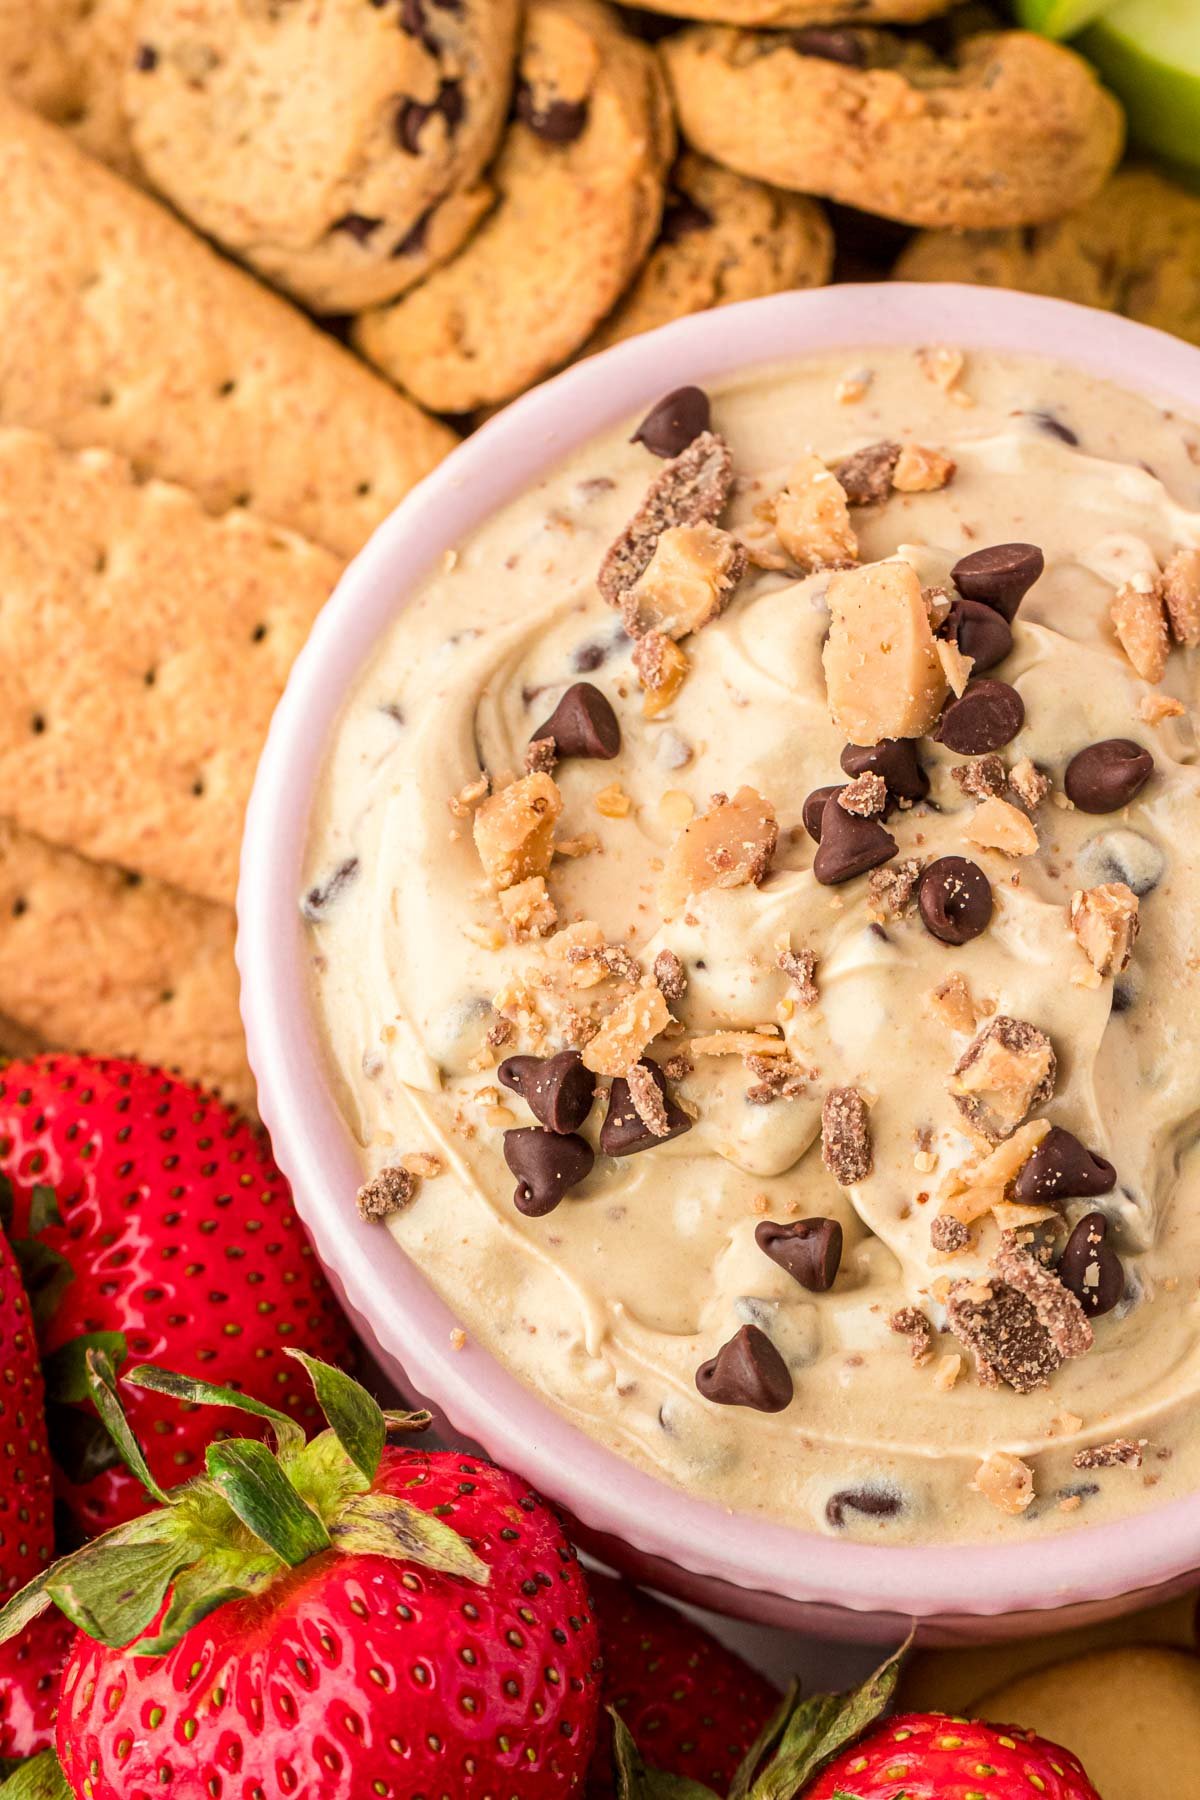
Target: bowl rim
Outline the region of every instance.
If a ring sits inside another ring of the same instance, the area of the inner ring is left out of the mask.
[[[311,799],[342,703],[372,647],[418,579],[469,530],[585,439],[637,413],[680,384],[705,382],[811,354],[936,344],[1046,355],[1200,417],[1200,351],[1151,328],[1060,300],[954,284],[840,285],[773,296],[682,319],[581,362],[516,401],[451,453],[384,521],[342,576],[298,658],[271,725],[247,814],[239,883],[237,952],[245,1029],[264,1122],[316,1249],[364,1333],[460,1431],[506,1462],[589,1529],[703,1578],[808,1604],[919,1618],[1033,1613],[1148,1590],[1200,1568],[1200,1494],[1112,1523],[1075,1529],[1024,1544],[869,1546],[751,1515],[736,1516],[649,1473],[594,1440],[475,1344],[453,1348],[454,1314],[390,1235],[360,1221],[348,1198],[362,1177],[318,1041],[304,977],[307,954],[298,900]]]

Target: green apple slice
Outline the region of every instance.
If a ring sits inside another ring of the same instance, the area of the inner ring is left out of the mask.
[[[1114,4],[1114,0],[1016,0],[1015,10],[1018,22],[1026,28],[1056,39],[1069,38],[1097,19]]]
[[[1085,34],[1079,45],[1126,104],[1132,136],[1142,145],[1181,163],[1200,167],[1200,5],[1197,0],[1119,0]]]

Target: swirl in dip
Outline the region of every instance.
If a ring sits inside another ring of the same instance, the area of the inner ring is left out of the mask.
[[[582,1428],[639,1465],[730,1508],[886,1542],[976,1540],[1059,1530],[1143,1509],[1200,1485],[1200,1167],[1196,1158],[1200,793],[1192,710],[1200,585],[1200,430],[1118,389],[1034,357],[866,352],[761,370],[703,396],[692,389],[586,445],[456,548],[404,603],[353,693],[331,747],[312,829],[306,891],[315,1002],[344,1114],[362,1150],[364,1214],[382,1219],[478,1342]]]

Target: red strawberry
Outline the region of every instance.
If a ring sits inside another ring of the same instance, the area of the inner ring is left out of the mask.
[[[26,1631],[9,1643],[0,1645],[0,1761],[27,1759],[53,1744],[61,1672],[76,1632],[74,1627],[58,1613],[47,1613],[34,1620]]]
[[[946,1716],[914,1713],[897,1716],[869,1734],[827,1766],[813,1786],[804,1790],[804,1800],[950,1800],[1052,1800],[1100,1800],[1077,1758],[1070,1752],[1023,1729],[970,1722]]]
[[[277,1455],[256,1439],[217,1442],[207,1455],[207,1473],[173,1492],[170,1503],[78,1551],[0,1610],[0,1642],[53,1599],[80,1627],[64,1673],[57,1726],[58,1757],[75,1800],[157,1800],[167,1785],[174,1800],[418,1800],[562,1800],[579,1793],[594,1739],[598,1701],[598,1640],[578,1562],[553,1513],[517,1479],[469,1455],[385,1447],[385,1416],[349,1376],[304,1358],[332,1427],[308,1444],[286,1415],[274,1414]],[[142,1454],[121,1417],[113,1372],[102,1352],[87,1356],[93,1394],[132,1468]],[[149,1369],[126,1378],[200,1403],[228,1404],[228,1392]]]
[[[602,1703],[617,1710],[642,1755],[660,1771],[701,1781],[724,1793],[743,1757],[779,1704],[780,1696],[761,1675],[693,1623],[624,1582],[593,1574],[591,1588],[604,1662]],[[615,1794],[610,1726],[603,1723],[587,1789],[589,1800],[607,1800]]]
[[[5,1465],[0,1483],[0,1600],[30,1580],[53,1556],[52,1490],[43,1401],[43,1385],[29,1304],[9,1243],[0,1230],[0,1447]]]
[[[59,1493],[83,1535],[92,1535],[143,1510],[142,1491],[118,1460],[84,1396],[80,1335],[121,1334],[101,1340],[110,1354],[163,1359],[182,1343],[207,1378],[270,1401],[302,1422],[318,1422],[311,1395],[283,1349],[295,1344],[344,1364],[353,1357],[353,1337],[312,1253],[264,1134],[205,1092],[163,1073],[126,1061],[44,1056],[0,1070],[0,1170],[14,1185],[16,1238],[38,1228],[38,1188],[52,1188],[62,1222],[41,1225],[34,1248],[48,1281],[41,1332],[51,1402],[49,1420]],[[214,1420],[181,1410],[152,1392],[137,1392],[130,1406],[134,1427],[145,1438],[152,1473],[166,1487],[200,1472]],[[216,1427],[244,1431],[235,1413],[217,1417]],[[73,1276],[60,1288],[64,1257]]]

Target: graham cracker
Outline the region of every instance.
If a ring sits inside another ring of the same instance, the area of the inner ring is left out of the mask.
[[[247,1064],[239,1015],[233,912],[54,848],[0,820],[0,1016],[21,1035],[12,1043],[0,1028],[0,1043],[13,1055],[33,1045],[137,1057],[167,1066],[218,1090],[245,1109],[254,1107],[254,1084]]]
[[[213,518],[185,490],[159,481],[137,482],[125,460],[107,450],[65,451],[40,434],[0,428],[0,814],[51,842],[218,902],[233,903],[242,822],[259,752],[290,667],[339,572],[333,556],[242,511]]]
[[[220,257],[165,209],[82,153],[69,137],[0,95],[0,423],[41,429],[70,449],[101,445],[127,455],[139,473],[180,482],[214,513],[241,504],[345,557],[357,551],[375,526],[455,442],[453,434],[383,382],[293,308]]]
[[[82,148],[129,178],[135,178],[138,165],[121,99],[123,80],[135,53],[135,17],[140,0],[92,0],[88,6],[77,0],[0,0],[0,88],[70,134]]]

